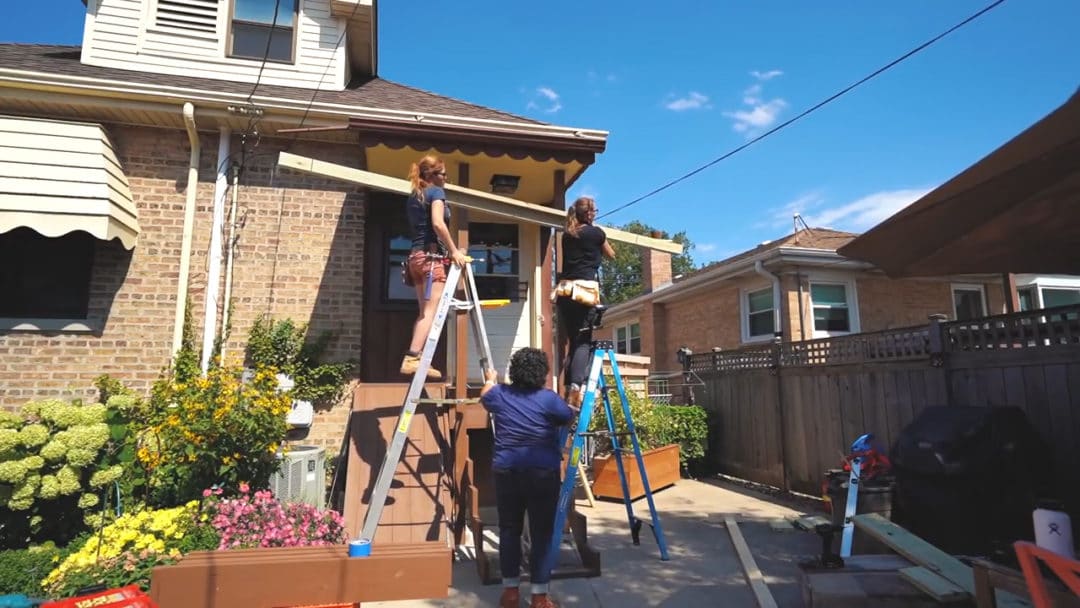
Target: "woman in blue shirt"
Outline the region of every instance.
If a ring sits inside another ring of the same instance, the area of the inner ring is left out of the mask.
[[[554,608],[558,606],[547,596],[551,572],[544,568],[552,540],[554,520],[561,481],[560,470],[562,447],[559,442],[560,429],[571,421],[576,412],[556,393],[544,387],[550,370],[545,352],[532,348],[522,348],[511,357],[509,373],[511,384],[497,384],[497,371],[488,370],[480,401],[493,418],[495,433],[493,467],[499,526],[499,558],[504,589],[500,602],[502,608],[518,608],[521,560],[521,540],[524,516],[528,512],[531,543],[531,608]]]
[[[412,244],[406,271],[407,283],[415,287],[419,309],[409,349],[402,361],[400,372],[405,375],[415,375],[419,365],[421,352],[432,324],[437,303],[445,286],[447,258],[462,268],[466,263],[466,256],[457,248],[449,231],[450,211],[445,195],[446,171],[444,162],[436,156],[427,155],[411,166],[409,175],[412,191],[407,201],[407,212],[412,234]],[[428,369],[427,376],[432,379],[441,379],[442,373],[435,369]]]

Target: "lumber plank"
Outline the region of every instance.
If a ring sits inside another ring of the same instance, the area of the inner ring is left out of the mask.
[[[760,570],[757,565],[747,544],[739,529],[734,517],[726,516],[724,521],[747,579],[755,596],[756,602],[759,608],[777,608],[777,604],[768,587]]]
[[[478,190],[447,184],[446,189],[451,203],[465,208],[486,212],[521,221],[526,221],[551,228],[562,229],[565,224],[565,211],[546,207]],[[407,195],[411,190],[411,184],[406,180],[283,152],[279,156],[278,165],[299,171],[364,185],[376,189]],[[682,245],[673,241],[636,234],[607,226],[601,226],[609,239],[645,248],[681,255],[683,249]]]
[[[914,563],[950,581],[969,594],[974,595],[975,589],[972,569],[955,558],[876,513],[855,515],[853,521],[856,528],[888,546]],[[1028,608],[1033,604],[1010,593],[1000,592],[998,596],[998,608]]]
[[[971,599],[971,595],[950,581],[921,566],[914,566],[898,570],[901,577],[940,603],[951,603],[964,602]]]

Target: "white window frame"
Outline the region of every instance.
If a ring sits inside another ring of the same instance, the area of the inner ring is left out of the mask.
[[[809,317],[808,322],[812,331],[812,338],[823,338],[861,333],[861,327],[858,303],[858,298],[855,280],[848,276],[825,273],[812,273],[807,278],[807,296],[809,300],[808,313]],[[825,331],[817,330],[814,326],[814,305],[811,287],[815,284],[822,284],[841,285],[845,287],[845,294],[849,315],[849,331],[844,332],[838,331]]]
[[[1043,289],[1080,290],[1080,276],[1056,275],[1023,275],[1017,277],[1016,286],[1018,290],[1026,288],[1032,288],[1035,296],[1035,308],[1036,310],[1045,308],[1045,299],[1043,295]]]
[[[976,318],[984,317],[989,315],[989,304],[986,292],[985,285],[974,283],[952,283],[950,286],[950,294],[952,301],[953,320],[958,320],[958,312],[956,308],[956,300],[955,295],[957,291],[979,291],[982,307],[982,314]]]
[[[772,285],[768,285],[761,287],[745,288],[741,290],[740,299],[740,309],[741,338],[743,343],[750,343],[765,342],[773,340],[775,335],[778,330],[776,326],[776,311],[777,303],[775,300],[775,294]],[[763,291],[768,291],[774,300],[769,311],[772,316],[774,327],[772,332],[768,334],[757,336],[750,336],[750,324],[749,317],[751,312],[749,302],[750,295]]]
[[[626,333],[625,344],[626,352],[623,354],[634,355],[640,355],[642,352],[641,344],[642,340],[640,321],[633,321],[616,326],[613,330],[612,335],[616,353],[619,353],[619,346],[623,341],[619,339],[619,331],[624,329]],[[632,352],[631,347],[631,329],[634,325],[638,326],[639,332],[639,348],[637,352]]]

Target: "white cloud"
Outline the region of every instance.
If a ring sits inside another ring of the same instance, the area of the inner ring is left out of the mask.
[[[666,108],[673,111],[680,111],[702,109],[709,109],[712,107],[709,103],[709,97],[701,93],[695,91],[691,91],[685,96],[670,100],[665,103]]]
[[[779,76],[783,75],[784,72],[780,70],[771,70],[764,72],[754,70],[749,73],[756,79],[760,81],[767,81]]]
[[[714,243],[705,243],[701,244],[695,244],[694,250],[703,253],[709,253],[715,251],[718,247],[718,245]]]
[[[531,110],[538,110],[547,113],[556,113],[563,107],[560,100],[560,95],[552,88],[545,86],[538,86],[533,93],[533,98],[529,100],[526,107]]]
[[[763,83],[784,74],[779,70],[771,70],[766,72],[754,71],[749,72],[758,82],[753,83],[742,92],[742,101],[745,108],[724,112],[724,116],[732,120],[732,127],[734,131],[744,134],[748,138],[753,138],[766,130],[775,123],[781,113],[788,105],[784,99],[777,97],[765,101]]]
[[[933,188],[910,188],[875,192],[850,202],[833,206],[828,205],[824,196],[819,192],[807,193],[773,211],[773,226],[792,226],[792,216],[798,212],[810,227],[826,227],[855,232],[862,232],[876,225],[927,194]]]

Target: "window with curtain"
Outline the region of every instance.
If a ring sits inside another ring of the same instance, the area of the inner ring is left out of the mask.
[[[296,23],[299,0],[235,0],[230,30],[230,56],[261,60],[265,57],[269,61],[294,63]]]
[[[641,354],[641,346],[640,323],[633,323],[616,328],[615,334],[616,352],[620,354]]]
[[[773,297],[773,291],[770,287],[769,288],[748,292],[744,303],[745,309],[746,334],[745,338],[750,340],[758,338],[771,337],[776,333]]]
[[[810,287],[814,325],[815,332],[830,333],[847,333],[852,331],[852,324],[847,285],[842,283],[817,283],[811,282]]]

